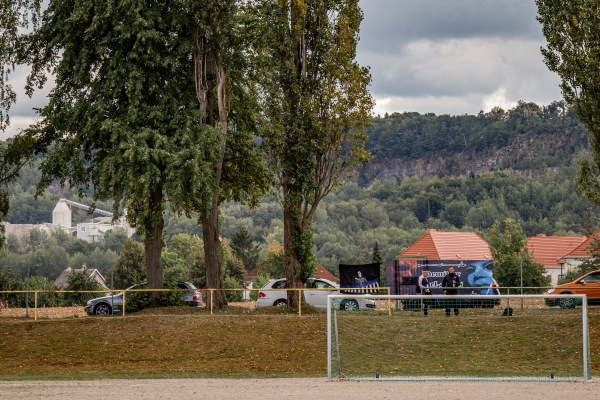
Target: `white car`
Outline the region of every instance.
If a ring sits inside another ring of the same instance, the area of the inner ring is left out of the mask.
[[[321,278],[309,278],[303,291],[305,302],[310,305],[316,307],[323,308],[327,308],[327,296],[331,294],[340,294],[339,285],[335,282]],[[279,279],[271,279],[259,291],[256,307],[275,306],[287,306],[287,291],[283,290],[288,286],[285,278]],[[338,303],[340,309],[347,310],[358,310],[375,309],[376,305],[375,301],[370,299],[343,299]]]

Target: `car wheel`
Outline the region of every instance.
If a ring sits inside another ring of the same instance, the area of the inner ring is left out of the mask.
[[[94,307],[94,311],[93,311],[95,315],[101,315],[99,316],[110,315],[112,312],[111,308],[108,304],[102,303],[100,303]]]
[[[343,300],[340,306],[340,308],[347,311],[351,311],[358,310],[359,308],[358,302],[354,300]]]
[[[567,309],[571,309],[576,307],[576,304],[574,299],[572,298],[561,298],[563,299],[559,299],[558,303],[561,308]],[[568,292],[562,292],[564,293],[559,293],[562,294],[572,294]]]
[[[279,306],[286,307],[287,305],[287,301],[283,299],[279,299],[275,301],[274,306]]]

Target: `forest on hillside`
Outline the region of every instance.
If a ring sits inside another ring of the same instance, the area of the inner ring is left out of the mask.
[[[494,222],[512,218],[519,221],[528,237],[541,233],[549,235],[588,235],[598,228],[598,208],[578,194],[575,177],[578,172],[578,159],[588,156],[587,133],[571,111],[560,102],[544,107],[520,102],[515,109],[506,111],[497,109],[474,116],[453,116],[411,113],[397,114],[374,118],[370,131],[369,147],[374,157],[373,162],[407,161],[420,157],[434,158],[435,154],[500,152],[524,138],[546,144],[520,154],[512,149],[492,170],[422,177],[410,176],[394,179],[380,179],[359,170],[360,179],[347,182],[322,202],[314,222],[316,252],[319,262],[336,275],[339,263],[371,262],[375,246],[383,259],[393,259],[429,229],[448,231],[474,231],[484,235]],[[275,195],[262,200],[257,208],[250,209],[237,203],[225,203],[221,208],[221,234],[229,243],[242,232],[247,232],[257,255],[249,264],[244,263],[246,269],[266,260],[272,263],[283,242],[282,208]],[[88,204],[90,199],[78,199],[76,190],[54,186],[35,200],[34,195],[39,173],[34,165],[24,169],[19,180],[10,189],[10,210],[6,220],[14,224],[37,224],[51,221],[53,208],[61,197]],[[70,244],[65,251],[47,250],[47,260],[39,258],[35,264],[55,263],[61,267],[45,268],[47,277],[53,279],[65,263],[74,267],[87,263],[106,273],[119,255],[113,237],[110,245]],[[165,230],[166,251],[186,246],[173,246],[173,239],[201,238],[202,231],[196,218],[189,218],[167,211]],[[15,268],[23,275],[26,264],[33,262],[31,252],[20,251],[13,237],[8,239],[9,247],[0,263],[0,269]],[[74,216],[74,223],[81,222],[89,217],[79,210]],[[97,208],[111,210],[109,201],[97,203]],[[48,240],[48,246],[60,247],[60,240]],[[242,274],[231,266],[231,275],[239,279]],[[563,139],[561,146],[556,146],[558,136]]]

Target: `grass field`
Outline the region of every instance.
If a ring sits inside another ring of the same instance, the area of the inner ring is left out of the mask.
[[[46,319],[0,318],[0,380],[28,379],[154,378],[219,377],[246,378],[273,377],[325,377],[327,372],[326,336],[326,315],[324,311],[306,308],[301,317],[280,309],[256,310],[231,307],[212,316],[205,310],[185,308],[150,310],[124,317]],[[594,375],[599,375],[600,369],[595,361],[600,359],[600,308],[590,308],[590,334],[592,369]],[[470,328],[468,324],[435,316],[427,321],[430,330],[447,332],[450,324],[452,333],[459,336]],[[522,360],[516,352],[502,355],[502,335],[496,335],[498,352],[506,369],[512,364],[534,368],[538,360]],[[365,327],[383,335],[386,329],[374,326],[372,317],[357,314],[350,316],[353,325]],[[404,312],[382,321],[387,325],[403,323],[410,320],[423,321],[418,313]],[[432,365],[420,366],[418,354],[402,354],[402,365],[409,365],[418,372],[424,368],[431,372]],[[547,318],[537,321],[529,319],[528,323],[540,330],[560,328],[560,319],[551,324]],[[482,360],[490,357],[489,347],[471,346],[469,357]],[[403,334],[426,338],[434,337],[423,332],[423,326],[415,326]],[[520,334],[519,319],[512,317],[504,320],[506,325],[512,325],[511,336]],[[521,337],[519,346],[533,346],[537,338]],[[475,363],[473,374],[482,369]],[[522,354],[526,354],[530,349],[522,347]],[[553,357],[550,350],[544,357]],[[468,315],[461,316],[462,320],[468,320]],[[490,325],[489,330],[501,328]],[[393,319],[402,317],[402,323]],[[580,331],[576,325],[574,332]]]

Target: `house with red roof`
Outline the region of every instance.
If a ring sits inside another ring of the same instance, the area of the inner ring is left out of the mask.
[[[592,242],[596,239],[600,239],[600,230],[595,232],[571,251],[562,257],[564,273],[568,272],[571,269],[576,267],[582,263],[586,260],[592,258],[592,254],[591,250]]]
[[[565,266],[565,256],[573,252],[588,240],[585,236],[547,236],[544,234],[539,234],[528,239],[527,246],[528,251],[532,254],[534,261],[544,266],[547,272],[551,277],[551,284],[556,285],[559,277],[566,273],[567,266]],[[586,254],[584,258],[589,258],[589,255]]]
[[[429,229],[424,235],[400,254],[398,260],[386,260],[386,283],[390,288],[392,294],[414,294],[417,280],[423,268],[428,268],[431,287],[439,287],[444,276],[448,273],[449,267],[453,267],[460,278],[462,286],[466,288],[464,293],[477,293],[487,290],[493,283],[492,271],[493,263],[490,248],[486,241],[474,232],[440,232],[435,229]]]
[[[415,258],[422,257],[428,260],[491,260],[492,256],[487,242],[474,232],[440,232],[435,229],[430,229],[423,236],[401,253],[399,258]]]

